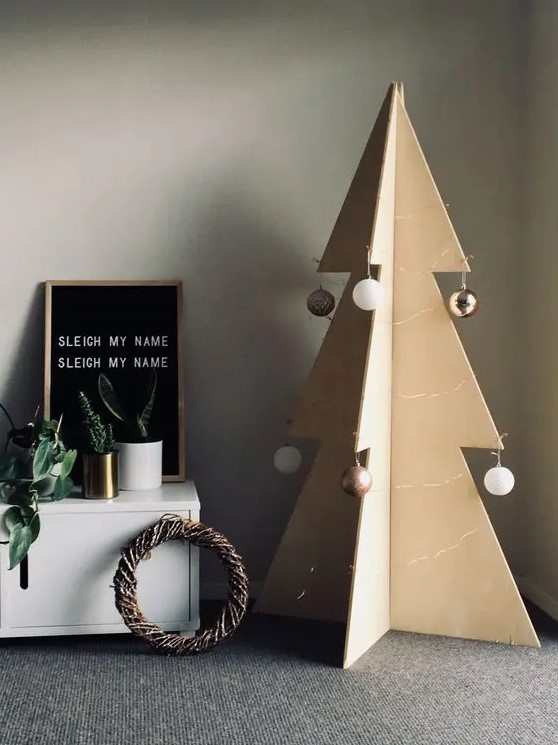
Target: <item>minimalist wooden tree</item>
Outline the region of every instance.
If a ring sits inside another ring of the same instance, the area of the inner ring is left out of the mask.
[[[462,447],[492,448],[502,444],[434,277],[434,272],[460,272],[468,266],[407,114],[401,84],[391,85],[319,266],[319,271],[352,273],[292,420],[291,435],[320,440],[318,453],[264,584],[256,609],[264,612],[347,622],[344,666],[350,665],[389,629],[394,629],[538,646],[538,641],[462,453]],[[386,294],[381,307],[372,314],[356,308],[351,297],[354,285],[365,276],[371,261]],[[360,501],[350,497],[340,488],[341,473],[357,459],[371,471],[374,481],[371,491]]]

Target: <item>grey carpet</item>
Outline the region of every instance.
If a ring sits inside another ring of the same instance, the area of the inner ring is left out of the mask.
[[[125,636],[18,640],[0,641],[0,745],[243,745],[373,745],[470,745],[558,744],[558,629],[541,615],[537,622],[544,648],[535,650],[391,632],[348,672],[332,667],[328,650],[340,650],[341,637],[337,626],[249,616],[235,638],[207,654],[194,658],[175,659],[156,657],[137,640]]]

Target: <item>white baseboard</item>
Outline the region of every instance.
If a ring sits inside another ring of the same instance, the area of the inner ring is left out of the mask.
[[[226,600],[228,593],[228,584],[225,582],[202,582],[200,586],[200,600]],[[250,598],[257,598],[259,594],[262,582],[250,582]]]
[[[527,577],[521,576],[516,576],[515,578],[521,594],[554,619],[558,621],[558,599],[551,595],[545,590]]]

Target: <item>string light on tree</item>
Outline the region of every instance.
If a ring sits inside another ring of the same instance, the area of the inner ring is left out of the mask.
[[[292,445],[286,445],[279,448],[274,455],[274,465],[277,471],[285,475],[289,475],[295,473],[299,468],[302,462],[302,457],[300,451]]]
[[[319,289],[313,291],[307,298],[307,306],[309,311],[314,315],[318,317],[324,317],[329,315],[335,308],[335,298],[332,293],[320,287]]]
[[[356,284],[353,290],[353,301],[358,308],[367,311],[372,311],[377,309],[382,303],[384,296],[384,289],[380,283],[371,277],[370,270],[370,247],[367,256],[367,277]]]
[[[501,446],[498,450],[491,453],[497,457],[497,465],[486,472],[484,479],[484,483],[485,487],[490,494],[497,496],[506,496],[511,492],[515,484],[515,479],[512,471],[508,468],[501,465]],[[508,433],[504,433],[500,439],[503,439]]]
[[[464,267],[462,273],[462,281],[461,288],[451,295],[448,303],[450,311],[453,315],[459,318],[464,318],[473,316],[478,310],[479,306],[479,302],[477,294],[473,291],[467,288],[466,283],[466,261],[475,257],[469,255],[464,261]]]

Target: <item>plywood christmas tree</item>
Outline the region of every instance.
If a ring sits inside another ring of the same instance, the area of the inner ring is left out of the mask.
[[[319,451],[276,554],[256,607],[257,611],[347,622],[344,665],[350,665],[390,628],[535,646],[539,644],[460,448],[467,447],[493,448],[501,442],[435,279],[434,272],[462,272],[468,266],[405,109],[402,85],[391,85],[320,264],[319,271],[352,273],[292,419],[291,435],[319,440]],[[385,290],[383,304],[373,313],[362,311],[352,301],[353,286],[364,277],[371,261]],[[373,488],[360,500],[349,497],[340,486],[341,473],[357,459],[373,473]]]

